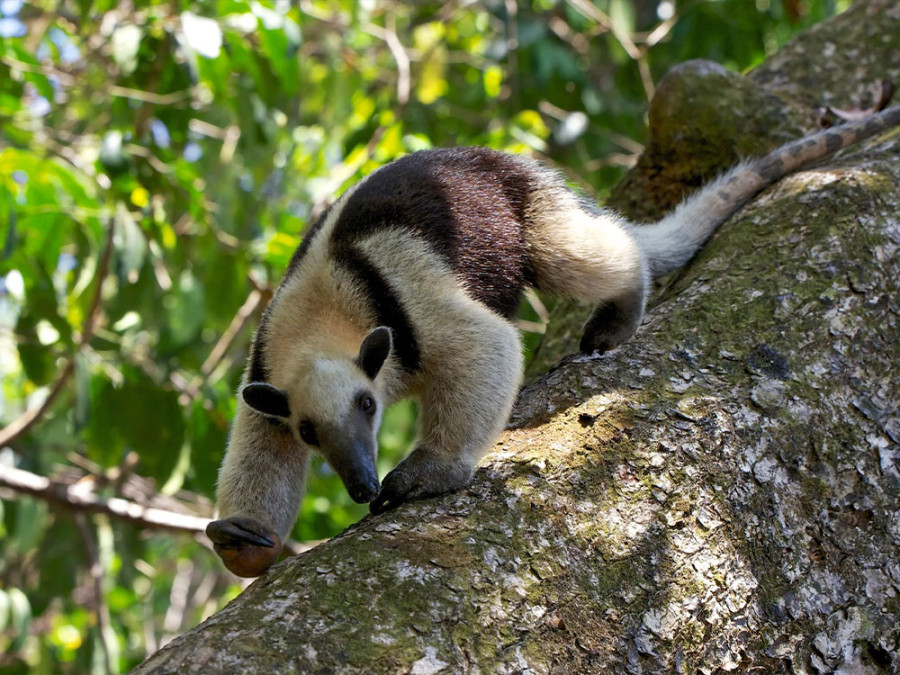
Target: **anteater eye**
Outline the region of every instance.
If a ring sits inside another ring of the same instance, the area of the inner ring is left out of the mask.
[[[370,395],[364,393],[359,395],[358,401],[358,405],[361,410],[369,415],[374,414],[376,407],[375,399]]]
[[[318,446],[318,439],[315,426],[310,420],[305,420],[299,423],[299,435],[304,442],[312,446]]]

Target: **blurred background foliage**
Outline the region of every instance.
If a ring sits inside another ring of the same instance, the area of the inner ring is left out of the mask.
[[[459,0],[407,3],[391,0],[216,0],[183,2],[89,0],[45,1],[0,0],[0,423],[0,669],[7,672],[114,672],[129,669],[173,636],[218,609],[241,589],[197,533],[211,514],[215,480],[251,331],[305,227],[348,184],[403,153],[436,146],[479,144],[542,157],[600,198],[641,150],[647,103],[661,75],[678,62],[704,56],[741,71],[752,67],[796,32],[845,8],[839,0]],[[326,465],[316,463],[293,537],[300,542],[330,537],[363,515]],[[415,408],[407,403],[389,411],[380,440],[382,475],[404,455],[411,440]],[[524,307],[523,327],[539,324],[540,312]]]

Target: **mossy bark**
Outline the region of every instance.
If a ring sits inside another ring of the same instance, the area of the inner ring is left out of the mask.
[[[689,266],[659,291],[636,340],[603,357],[569,356],[523,390],[510,427],[466,490],[365,519],[337,538],[274,567],[225,609],[152,656],[137,672],[551,673],[732,671],[875,672],[900,669],[900,137],[893,133],[777,184],[734,218]],[[761,70],[762,93],[738,95],[734,105],[775,105],[734,114],[755,121],[749,141],[714,141],[728,161],[761,142],[761,124],[772,114],[774,143],[792,129],[807,129],[817,114],[806,106],[814,99],[849,108],[879,76],[900,82],[900,62],[866,58],[868,44],[853,43],[858,59],[841,61],[845,78],[818,77],[805,43],[821,54],[849,49],[842,38],[881,29],[900,49],[896,2],[864,2],[791,45],[775,70]],[[652,178],[633,177],[617,204],[637,203]],[[691,148],[675,159],[678,139],[656,143],[686,176]],[[694,63],[674,76],[734,78]],[[716,108],[730,94],[713,86],[696,106]],[[543,351],[555,358],[570,351],[563,339]],[[656,126],[674,128],[682,122],[651,114]],[[569,334],[577,332],[577,319],[568,317]],[[787,94],[801,103],[774,103]],[[732,125],[728,133],[741,136],[743,125]],[[656,174],[651,158],[641,164]]]

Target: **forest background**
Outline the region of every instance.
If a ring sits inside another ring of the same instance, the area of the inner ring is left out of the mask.
[[[690,58],[706,57],[739,72],[753,67],[799,31],[846,8],[848,1],[749,0],[569,0],[416,2],[216,1],[189,3],[0,0],[0,425],[0,672],[116,672],[128,670],[185,628],[195,625],[241,591],[241,582],[226,572],[200,531],[213,510],[214,487],[251,332],[306,225],[348,185],[401,154],[436,146],[483,145],[542,158],[600,201],[638,156],[645,138],[645,113],[656,84],[671,67]],[[309,543],[332,536],[363,515],[325,463],[314,464],[293,539]],[[380,438],[379,472],[383,476],[408,451],[416,415],[412,403],[388,411]],[[520,312],[528,350],[538,343],[547,310],[533,296]]]

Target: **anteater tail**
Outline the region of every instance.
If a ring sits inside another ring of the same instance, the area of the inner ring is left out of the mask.
[[[900,106],[895,106],[857,121],[850,122],[795,141],[779,148],[764,157],[742,162],[683,202],[670,214],[656,224],[633,227],[631,231],[647,256],[651,274],[655,277],[677,269],[686,263],[719,226],[760,191],[790,173],[806,167],[840,150],[900,124]]]

